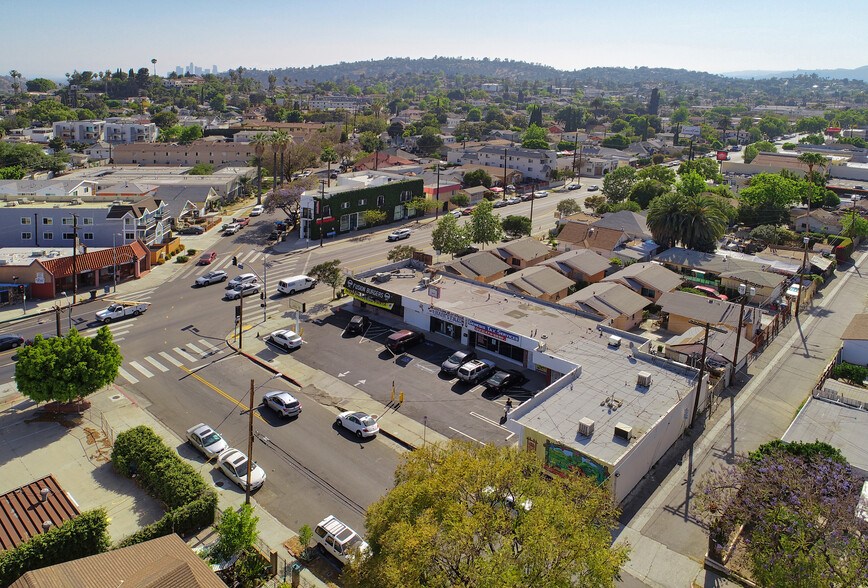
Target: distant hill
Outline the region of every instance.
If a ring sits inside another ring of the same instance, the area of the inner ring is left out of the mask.
[[[821,78],[858,80],[868,83],[868,66],[851,69],[828,69],[806,70],[801,69],[788,71],[748,70],[749,71],[727,72],[723,74],[730,77],[744,79],[765,79],[774,77],[781,78],[789,78],[801,75],[808,76],[815,75]]]

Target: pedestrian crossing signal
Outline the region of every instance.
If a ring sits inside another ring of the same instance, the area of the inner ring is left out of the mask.
[[[233,256],[232,260],[232,264],[233,266],[237,266],[238,265],[237,256]]]

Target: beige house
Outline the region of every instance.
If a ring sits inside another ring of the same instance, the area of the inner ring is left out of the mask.
[[[658,302],[664,315],[663,329],[679,334],[684,333],[695,326],[691,320],[734,330],[738,327],[741,305],[682,291],[663,293]],[[745,306],[742,322],[743,337],[753,340],[756,328],[760,326],[762,312],[757,308]]]
[[[626,331],[632,329],[642,321],[643,309],[650,304],[648,300],[621,284],[609,282],[600,282],[586,287],[561,300],[560,305],[571,306],[588,313],[598,315],[609,321],[608,325],[618,329]]]
[[[532,237],[525,237],[520,239],[502,244],[494,249],[493,253],[502,259],[512,267],[522,269],[536,265],[552,257],[555,253],[545,244]]]
[[[664,293],[673,291],[684,282],[681,276],[656,263],[650,262],[643,262],[629,265],[605,278],[603,281],[619,283],[644,297],[655,304]]]
[[[628,236],[623,230],[595,227],[584,223],[568,222],[563,227],[557,236],[558,242],[557,250],[564,252],[576,249],[588,249],[609,258],[613,257],[613,250],[630,240]]]
[[[550,267],[543,266],[526,268],[493,282],[493,284],[504,287],[514,292],[552,302],[558,301],[568,296],[570,289],[574,287],[575,283]]]
[[[593,251],[584,249],[575,249],[549,259],[541,264],[552,268],[576,282],[585,282],[591,284],[601,281],[605,276],[606,271],[612,267],[610,260]]]
[[[482,251],[457,259],[443,265],[445,271],[470,279],[486,283],[490,283],[503,278],[510,269],[510,266],[490,251]]]

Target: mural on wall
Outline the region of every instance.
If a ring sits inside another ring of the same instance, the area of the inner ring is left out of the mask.
[[[544,469],[556,475],[563,476],[570,472],[578,472],[585,476],[595,479],[598,484],[603,484],[608,477],[608,470],[604,467],[577,452],[573,449],[562,444],[546,441],[545,448]]]

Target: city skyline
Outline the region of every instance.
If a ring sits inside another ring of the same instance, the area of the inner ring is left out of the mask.
[[[427,58],[437,56],[509,59],[542,64],[567,71],[589,67],[662,67],[721,73],[746,70],[786,71],[804,69],[856,68],[866,65],[863,55],[853,50],[852,36],[829,33],[838,29],[859,30],[868,22],[863,6],[852,0],[830,0],[819,10],[804,0],[772,0],[762,3],[732,2],[709,5],[677,0],[656,4],[631,0],[609,5],[553,0],[542,11],[515,0],[483,0],[470,4],[447,0],[431,8],[376,0],[362,9],[345,2],[325,10],[315,5],[289,5],[268,0],[253,0],[243,5],[215,0],[204,14],[197,6],[154,0],[146,11],[133,15],[141,35],[111,35],[113,23],[98,15],[116,13],[116,5],[103,0],[90,1],[88,10],[68,13],[57,0],[36,3],[14,3],[5,11],[9,22],[33,23],[43,21],[45,14],[63,14],[64,27],[79,31],[99,22],[97,37],[60,52],[48,43],[20,49],[10,35],[0,40],[0,73],[15,69],[27,78],[46,77],[61,79],[74,69],[95,71],[146,67],[163,75],[186,63],[221,64],[220,71],[241,67],[261,69],[314,66],[394,57]]]

